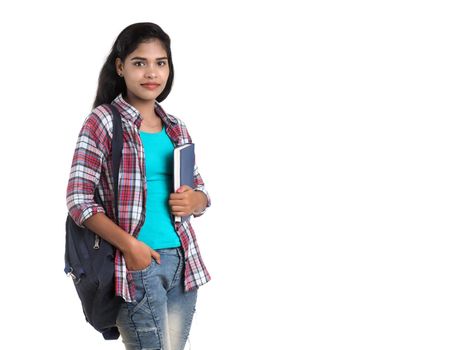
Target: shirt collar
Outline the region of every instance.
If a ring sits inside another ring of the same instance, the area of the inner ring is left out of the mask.
[[[126,101],[121,93],[111,102],[120,108],[121,113],[125,118],[133,123],[134,123],[139,129],[142,121],[142,117],[137,109]],[[159,103],[155,101],[155,111],[158,116],[162,119],[164,123],[168,126],[172,124],[177,124],[176,118],[166,113]]]

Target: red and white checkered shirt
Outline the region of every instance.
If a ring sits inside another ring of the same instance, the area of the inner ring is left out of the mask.
[[[70,215],[79,226],[83,227],[83,222],[96,213],[104,213],[111,218],[114,218],[113,205],[113,186],[111,144],[113,129],[112,113],[103,106],[97,106],[90,114],[84,122],[78,138],[73,159],[67,191],[67,205]],[[136,238],[145,220],[145,207],[147,195],[145,168],[144,150],[139,133],[142,118],[138,110],[129,104],[120,93],[112,103],[117,107],[122,117],[123,135],[124,142],[122,160],[119,172],[119,226]],[[189,220],[183,223],[176,223],[175,227],[185,253],[185,276],[184,281],[185,291],[205,284],[210,280],[210,276],[202,260],[193,228]],[[157,102],[154,110],[164,123],[166,131],[175,146],[193,142],[184,123],[179,119],[166,113]],[[123,297],[126,301],[130,302],[134,300],[134,285],[130,274],[127,270],[125,261],[121,251],[117,249],[115,260],[115,266],[116,294]],[[212,204],[196,165],[194,171],[194,178],[195,190],[201,191],[207,196],[208,202],[207,208]],[[97,186],[106,210],[94,201],[94,193]],[[195,216],[201,216],[205,211]]]

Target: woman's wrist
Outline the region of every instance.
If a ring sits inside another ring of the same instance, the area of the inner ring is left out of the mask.
[[[207,198],[203,192],[198,190],[194,190],[194,193],[198,195],[198,199],[196,208],[193,210],[192,214],[194,215],[198,215],[205,211],[205,210],[207,206]]]

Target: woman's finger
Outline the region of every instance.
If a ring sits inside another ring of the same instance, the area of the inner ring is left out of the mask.
[[[159,264],[160,264],[160,254],[154,250],[152,248],[151,250],[151,255],[154,260]]]

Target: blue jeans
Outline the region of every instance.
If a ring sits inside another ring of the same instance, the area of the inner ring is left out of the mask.
[[[184,276],[184,260],[182,248],[159,249],[162,264],[158,265],[154,260],[145,270],[131,271],[136,289],[135,301],[130,303],[126,302],[122,304],[117,319],[117,326],[120,332],[126,350],[147,350],[151,349],[174,350],[183,350],[189,334],[194,313],[197,296],[197,288],[188,292],[184,292],[183,280]]]

